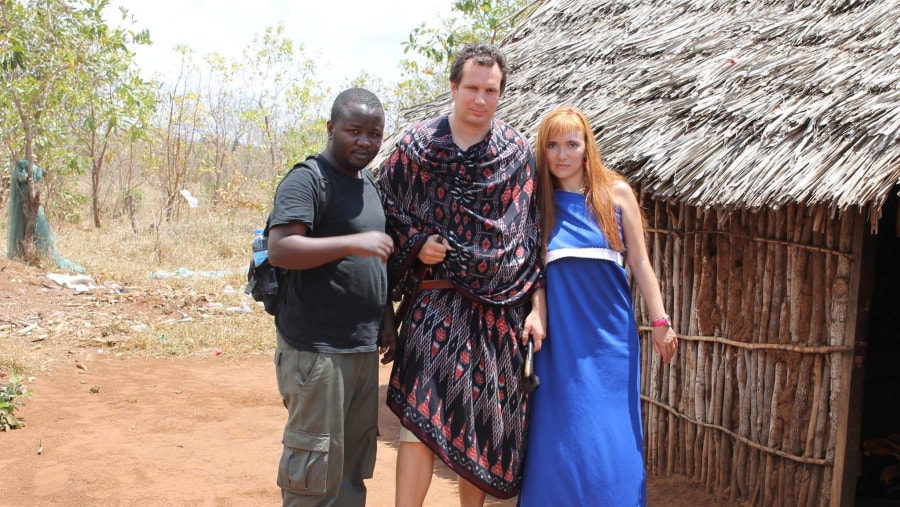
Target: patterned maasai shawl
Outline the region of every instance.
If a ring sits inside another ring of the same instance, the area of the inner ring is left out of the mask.
[[[396,148],[382,166],[379,179],[389,232],[395,240],[395,253],[389,262],[388,272],[392,287],[401,284],[427,236],[437,233],[445,237],[452,248],[443,264],[443,274],[467,297],[483,302],[504,305],[517,305],[541,280],[539,218],[537,208],[534,158],[527,140],[513,128],[496,119],[484,140],[462,152],[453,142],[448,117],[440,116],[412,126],[396,144]]]

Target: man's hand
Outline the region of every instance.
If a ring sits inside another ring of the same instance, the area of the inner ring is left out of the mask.
[[[523,346],[526,346],[529,336],[533,339],[534,344],[533,348],[533,352],[540,351],[542,342],[546,337],[547,322],[546,313],[546,293],[544,288],[536,289],[531,298],[531,309],[524,322],[523,333],[521,339]]]
[[[393,361],[395,356],[397,339],[397,329],[394,308],[392,302],[388,300],[384,308],[383,324],[379,336],[379,354],[383,354],[381,361],[382,364],[387,364]]]
[[[445,259],[447,251],[451,249],[448,241],[440,235],[436,234],[428,237],[428,238],[420,250],[417,257],[423,263],[427,265],[432,265],[440,263]]]
[[[533,339],[534,344],[533,349],[534,352],[538,352],[541,348],[542,341],[546,338],[545,325],[542,313],[533,309],[527,316],[524,323],[523,334],[522,339],[524,344],[526,344],[529,336]]]
[[[397,335],[395,327],[392,325],[385,325],[381,331],[379,342],[379,354],[382,354],[381,364],[388,364],[394,360],[396,349]]]
[[[394,245],[390,236],[383,232],[379,231],[369,231],[356,234],[354,239],[356,255],[369,257],[374,256],[381,258],[382,263],[386,263],[388,258],[393,252]]]

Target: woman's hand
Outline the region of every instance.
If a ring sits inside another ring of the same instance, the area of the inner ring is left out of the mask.
[[[672,327],[667,326],[652,327],[652,337],[654,350],[660,355],[664,363],[668,363],[674,356],[677,350],[678,344],[677,336]]]

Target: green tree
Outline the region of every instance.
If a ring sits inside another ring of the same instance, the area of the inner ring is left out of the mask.
[[[217,207],[253,206],[246,188],[255,184],[266,191],[284,169],[324,144],[324,101],[330,91],[316,80],[314,61],[306,56],[303,48],[286,37],[283,24],[267,28],[247,45],[239,58],[229,59],[215,52],[198,57],[188,46],[178,46],[182,65],[160,83],[152,126],[149,130],[150,151],[145,154],[144,164],[164,198],[157,226],[177,216],[184,201],[179,193],[186,188],[201,188]]]
[[[175,48],[181,55],[181,62],[172,82],[160,86],[157,98],[157,107],[153,117],[155,139],[151,140],[151,153],[148,157],[148,168],[155,172],[156,181],[164,199],[159,213],[155,230],[159,230],[162,220],[168,222],[177,216],[183,199],[180,192],[193,175],[200,171],[196,151],[197,145],[201,142],[200,133],[204,111],[200,91],[202,86],[199,66],[195,60],[193,50],[185,46],[179,46]],[[158,146],[158,151],[154,146],[154,141]]]
[[[324,145],[324,125],[323,116],[327,113],[323,105],[330,93],[329,89],[316,79],[315,62],[307,56],[302,45],[296,46],[285,34],[282,24],[274,27],[268,27],[262,35],[254,38],[253,43],[244,50],[245,63],[243,81],[244,89],[253,105],[245,114],[253,125],[252,134],[247,142],[254,146],[264,148],[268,154],[267,166],[271,176],[280,172],[312,151]]]
[[[213,53],[204,58],[209,75],[205,81],[206,85],[201,95],[205,106],[205,118],[200,129],[204,142],[201,160],[201,172],[211,174],[213,197],[216,205],[220,205],[224,190],[235,180],[235,162],[240,153],[238,149],[242,139],[247,139],[250,127],[250,122],[243,113],[250,105],[250,101],[241,92],[241,87],[238,77],[242,67],[241,61],[229,61],[221,55]]]
[[[0,120],[4,125],[4,140],[11,160],[25,159],[28,174],[24,182],[23,209],[25,217],[24,235],[15,254],[31,262],[37,259],[34,243],[38,213],[42,202],[41,190],[35,175],[36,160],[54,161],[51,154],[69,140],[68,128],[71,112],[80,99],[96,89],[85,89],[85,75],[91,73],[105,58],[112,57],[110,52],[119,50],[118,41],[108,42],[110,30],[102,16],[108,0],[0,0],[0,70],[2,74],[2,88],[0,92]],[[105,83],[102,72],[95,75]]]
[[[88,159],[90,166],[92,215],[95,228],[101,227],[101,205],[100,190],[104,169],[111,156],[110,148],[124,136],[140,135],[155,105],[155,98],[150,84],[142,80],[133,64],[134,52],[128,47],[132,44],[146,44],[150,42],[147,30],[137,32],[102,25],[97,28],[98,32],[86,48],[89,53],[86,60],[91,63],[75,76],[78,80],[76,91],[81,92],[73,96],[74,113],[72,133],[74,137],[76,152]],[[129,18],[128,10],[121,7],[119,11],[123,22]]]
[[[497,43],[536,5],[537,1],[527,0],[454,0],[449,18],[441,18],[439,26],[430,26],[423,23],[411,32],[408,40],[403,43],[404,53],[414,56],[401,61],[401,79],[396,88],[396,106],[401,110],[432,99],[447,91],[450,65],[457,50],[465,43],[484,42]]]

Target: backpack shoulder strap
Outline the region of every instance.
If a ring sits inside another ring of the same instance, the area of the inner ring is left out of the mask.
[[[319,206],[314,215],[314,227],[320,223],[322,216],[327,208],[329,202],[328,195],[330,188],[328,184],[328,180],[325,176],[320,168],[315,156],[310,156],[304,161],[294,166],[304,165],[314,171],[319,181],[318,191],[319,195]]]
[[[327,206],[328,202],[328,180],[324,175],[319,166],[315,155],[309,155],[304,161],[295,163],[288,172],[284,175],[276,188],[276,193],[278,188],[287,176],[295,170],[304,167],[313,171],[319,182],[318,190],[319,196],[319,207],[314,216],[314,227],[318,225]],[[264,236],[268,237],[270,226],[271,212],[264,227]]]

